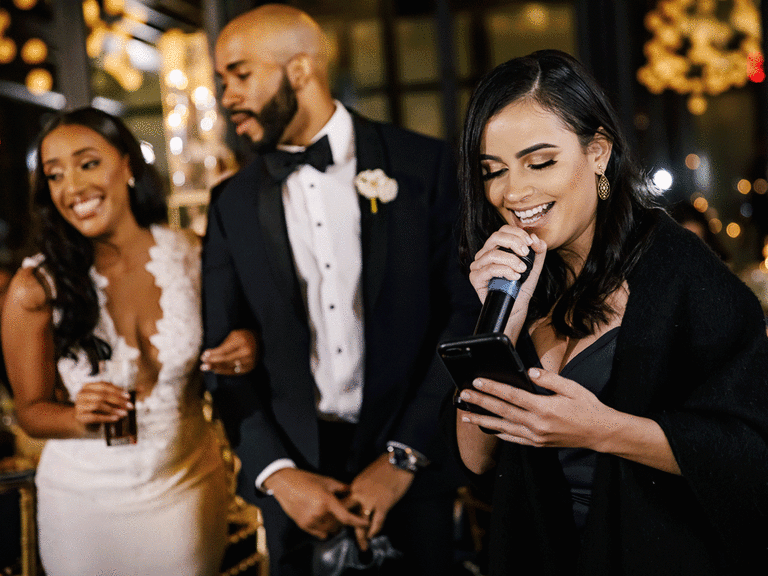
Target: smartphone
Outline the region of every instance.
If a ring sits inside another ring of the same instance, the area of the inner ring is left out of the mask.
[[[477,377],[487,378],[514,386],[530,392],[535,392],[535,388],[527,373],[522,361],[508,337],[501,333],[490,333],[471,336],[463,339],[445,342],[438,344],[438,353],[459,391],[468,388],[474,389],[472,382]],[[489,414],[487,411],[467,403],[461,408],[480,414]]]

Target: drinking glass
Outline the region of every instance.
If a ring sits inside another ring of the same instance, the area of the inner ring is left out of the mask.
[[[104,424],[105,439],[108,446],[117,446],[137,443],[136,402],[136,391],[135,384],[137,368],[136,363],[132,360],[124,358],[106,360],[101,363],[102,368],[101,372],[104,380],[124,389],[130,396],[129,400],[132,406],[128,411],[127,415],[114,422],[109,422]]]

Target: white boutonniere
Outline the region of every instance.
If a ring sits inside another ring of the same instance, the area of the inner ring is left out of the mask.
[[[382,169],[361,171],[356,177],[354,183],[358,193],[364,197],[369,199],[371,203],[371,212],[375,214],[378,210],[377,200],[386,203],[391,201],[396,198],[398,191],[398,186],[397,181],[387,176]]]

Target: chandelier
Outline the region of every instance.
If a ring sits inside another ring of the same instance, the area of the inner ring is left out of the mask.
[[[762,81],[761,33],[759,11],[752,0],[661,0],[655,9],[646,14],[645,26],[653,35],[643,48],[648,62],[637,71],[637,78],[651,93],[660,94],[666,89],[689,95],[687,103],[689,111],[694,114],[703,114],[707,107],[706,96],[715,96],[731,88],[744,86],[750,77],[755,81]]]
[[[130,59],[128,49],[133,26],[143,23],[146,17],[138,7],[126,11],[125,0],[104,0],[103,11],[108,21],[102,20],[102,8],[97,0],[83,0],[83,14],[85,22],[90,30],[86,43],[86,48],[88,56],[93,59],[102,58],[103,69],[116,79],[123,89],[129,91],[135,91],[142,85],[143,75],[141,71],[135,68]]]

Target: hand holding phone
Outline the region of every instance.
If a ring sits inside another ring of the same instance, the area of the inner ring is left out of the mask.
[[[476,334],[463,339],[441,343],[438,347],[438,353],[453,379],[459,391],[473,387],[472,383],[475,378],[486,378],[514,386],[533,393],[535,388],[527,373],[525,366],[508,338],[502,333]],[[465,403],[466,410],[476,413],[497,416],[473,405]]]

